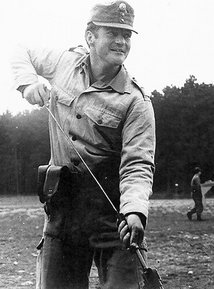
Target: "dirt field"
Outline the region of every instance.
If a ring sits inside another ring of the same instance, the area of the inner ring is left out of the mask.
[[[162,278],[165,289],[214,289],[214,199],[207,199],[207,204],[203,216],[207,220],[203,222],[188,221],[186,217],[187,208],[193,205],[191,200],[152,200],[151,205],[149,223],[147,229],[146,236],[149,249],[148,257],[150,267],[156,267]],[[35,266],[37,253],[36,246],[40,239],[43,225],[43,212],[40,204],[37,198],[28,197],[22,198],[0,198],[0,226],[1,230],[0,239],[0,288],[9,289],[19,289],[24,288],[31,289],[35,288]],[[97,280],[96,270],[93,268],[90,279],[91,283],[90,289],[99,288]]]

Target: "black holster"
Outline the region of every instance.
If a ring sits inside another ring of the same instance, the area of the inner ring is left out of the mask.
[[[72,180],[70,171],[68,167],[66,166],[43,165],[38,167],[37,189],[38,195],[41,202],[42,203],[46,203],[51,201],[54,204],[56,200],[58,202],[67,196],[71,193],[72,184]]]

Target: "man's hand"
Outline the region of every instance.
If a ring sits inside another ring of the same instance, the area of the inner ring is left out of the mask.
[[[48,103],[50,96],[50,92],[45,84],[38,82],[37,82],[26,86],[26,87],[23,92],[23,97],[31,104],[37,104],[42,107],[44,104]]]
[[[118,227],[118,231],[120,235],[120,239],[122,240],[126,247],[130,247],[130,245],[138,246],[142,243],[144,236],[144,228],[140,218],[137,214],[133,213],[125,217],[126,220],[122,220]]]

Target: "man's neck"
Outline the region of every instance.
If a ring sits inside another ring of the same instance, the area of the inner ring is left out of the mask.
[[[100,63],[98,63],[92,59],[90,59],[90,66],[91,82],[93,83],[97,81],[101,81],[107,83],[111,81],[117,74],[119,71],[121,67],[122,66],[107,66],[103,65]]]

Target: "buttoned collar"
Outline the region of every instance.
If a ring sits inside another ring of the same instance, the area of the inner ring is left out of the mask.
[[[122,65],[119,72],[117,74],[110,82],[106,83],[102,81],[97,81],[91,85],[93,87],[99,89],[107,89],[111,87],[111,88],[119,93],[124,94],[122,93],[128,92],[126,93],[131,93],[131,80],[125,67]],[[80,72],[83,73],[85,67],[90,77],[90,69],[89,65],[90,57],[88,53],[77,66],[81,66],[81,68]]]

